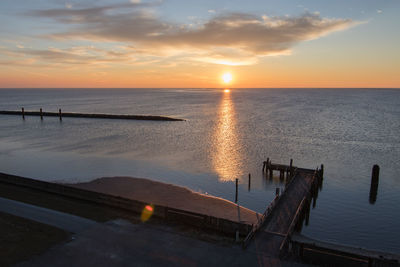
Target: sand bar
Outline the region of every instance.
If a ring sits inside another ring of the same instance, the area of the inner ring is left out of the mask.
[[[220,198],[202,194],[193,191],[187,188],[165,183],[153,181],[148,179],[127,177],[107,177],[97,179],[87,183],[69,184],[69,186],[98,192],[149,203],[161,205],[184,210],[217,217],[248,224],[255,224],[262,214],[240,206],[230,201]]]

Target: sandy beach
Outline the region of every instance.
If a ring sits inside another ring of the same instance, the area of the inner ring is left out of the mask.
[[[255,224],[258,218],[260,218],[261,214],[246,208],[240,206],[230,201],[220,198],[202,194],[193,191],[187,188],[165,183],[153,181],[148,179],[128,177],[104,177],[85,183],[69,184],[69,186],[108,194],[145,202],[152,204],[156,204],[184,210],[208,215],[226,219],[233,221],[251,224]]]

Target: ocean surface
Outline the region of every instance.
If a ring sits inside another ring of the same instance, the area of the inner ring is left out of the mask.
[[[188,187],[198,192],[214,195],[233,201],[235,196],[235,178],[239,179],[239,204],[262,213],[273,198],[277,187],[283,188],[284,184],[275,176],[271,181],[262,175],[262,162],[269,157],[275,163],[288,164],[292,157],[295,166],[315,169],[324,163],[325,172],[322,190],[319,194],[315,207],[311,210],[309,223],[303,227],[302,233],[306,236],[324,241],[396,253],[400,254],[400,90],[372,89],[235,89],[226,92],[222,89],[67,89],[0,89],[0,110],[35,110],[75,112],[163,115],[187,119],[183,122],[137,121],[97,119],[63,118],[61,123],[58,118],[45,117],[42,122],[39,117],[26,117],[24,121],[20,116],[0,115],[0,171],[47,181],[66,182],[78,182],[89,181],[99,177],[128,176],[147,178]],[[370,195],[371,171],[374,164],[380,165],[380,178],[375,202]],[[248,190],[248,173],[252,176],[250,190]]]

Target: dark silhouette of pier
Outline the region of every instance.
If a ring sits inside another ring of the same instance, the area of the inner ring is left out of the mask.
[[[267,208],[262,217],[246,238],[243,243],[244,248],[249,247],[249,249],[253,249],[271,259],[275,259],[280,258],[285,255],[290,251],[290,238],[296,228],[302,223],[302,219],[308,215],[312,197],[315,196],[322,181],[323,171],[323,164],[320,169],[314,170],[294,167],[291,160],[290,165],[273,164],[269,159],[263,164],[263,170],[266,176],[272,177],[274,171],[279,171],[281,178],[286,179],[286,186],[282,193],[277,190],[275,198]]]

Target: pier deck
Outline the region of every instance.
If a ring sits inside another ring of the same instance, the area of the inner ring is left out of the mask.
[[[264,166],[267,172],[278,171],[287,173],[287,186],[283,193],[275,198],[273,202],[269,205],[258,226],[253,227],[253,235],[250,234],[244,244],[246,246],[248,241],[249,249],[255,250],[270,259],[277,259],[287,252],[290,237],[304,212],[306,211],[312,195],[322,175],[322,171],[298,168],[297,167],[274,164],[268,161]],[[252,237],[254,242],[249,242]]]
[[[314,171],[304,170],[300,171],[298,170],[287,190],[282,195],[279,201],[264,224],[264,225],[256,235],[254,241],[257,248],[267,254],[268,256],[279,257],[285,241],[293,230],[294,224],[296,224],[300,213],[302,212],[300,208],[301,204],[304,203],[303,199],[309,195],[315,179]]]

